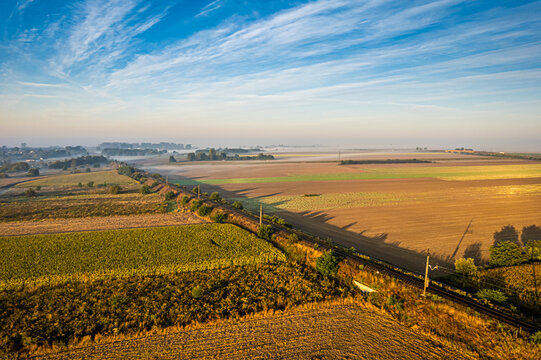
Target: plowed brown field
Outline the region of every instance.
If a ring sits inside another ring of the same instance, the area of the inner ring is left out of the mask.
[[[155,335],[129,340],[125,340],[86,347],[71,351],[39,357],[37,359],[216,359],[407,359],[469,359],[449,348],[430,340],[412,329],[403,326],[381,315],[360,308],[354,305],[335,305],[320,308],[265,317],[256,318],[186,330],[164,335]]]
[[[279,162],[231,164],[223,163],[158,166],[154,169],[168,175],[170,179],[193,179],[201,182],[202,191],[218,191],[227,198],[239,200],[249,207],[259,208],[259,203],[263,204],[266,211],[275,213],[292,223],[296,227],[324,238],[328,237],[348,247],[353,246],[365,254],[420,272],[424,271],[425,254],[429,249],[436,263],[452,269],[454,260],[465,255],[476,259],[478,263],[488,258],[488,250],[493,241],[492,234],[506,224],[513,224],[519,231],[522,227],[534,224],[541,225],[541,178],[537,174],[540,163],[517,160],[487,159],[472,157],[463,159],[447,158],[443,154],[431,164],[403,164],[342,166],[331,162],[303,162],[291,163]],[[354,174],[378,171],[388,178],[354,180],[349,174]],[[318,181],[322,174],[339,174],[345,180]],[[430,175],[430,168],[440,175],[442,167],[453,176],[438,178]],[[423,168],[428,177],[407,178],[418,170],[414,168]],[[210,185],[213,179],[235,180]],[[273,178],[267,182],[253,182],[258,178]],[[306,194],[323,195],[318,197],[302,197]],[[310,174],[317,174],[312,179],[301,177]],[[399,158],[396,154],[386,158]],[[525,175],[530,169],[538,169]]]

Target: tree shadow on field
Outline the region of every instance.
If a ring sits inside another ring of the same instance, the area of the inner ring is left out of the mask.
[[[200,183],[201,191],[211,193],[216,191],[224,198],[230,200],[237,200],[244,204],[246,208],[254,211],[259,210],[259,204],[263,205],[264,212],[275,214],[283,218],[297,228],[311,235],[326,239],[331,239],[336,243],[348,248],[353,247],[360,253],[419,274],[424,274],[426,263],[426,254],[401,247],[399,242],[388,242],[388,233],[369,235],[370,229],[364,229],[359,232],[351,231],[353,227],[363,220],[356,221],[341,227],[329,223],[334,217],[322,211],[314,211],[292,212],[279,207],[288,201],[282,201],[271,203],[262,203],[261,199],[271,196],[280,195],[282,192],[274,192],[259,196],[248,195],[255,190],[261,190],[257,187],[249,184],[244,188],[233,190],[224,189],[221,185],[213,185]],[[430,265],[439,265],[447,267],[453,267],[450,259],[434,254],[430,254]],[[197,182],[197,178],[187,178],[175,174],[174,180],[184,180]],[[439,275],[436,270],[431,275]],[[193,185],[185,187],[190,190]]]

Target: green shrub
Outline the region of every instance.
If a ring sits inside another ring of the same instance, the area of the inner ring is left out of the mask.
[[[146,185],[142,185],[140,189],[140,193],[144,195],[146,195],[151,193],[151,189],[150,186]]]
[[[288,239],[290,243],[295,243],[299,242],[299,239],[297,235],[295,234],[291,234],[288,238]]]
[[[492,266],[508,266],[517,265],[522,263],[526,260],[521,248],[518,244],[512,241],[503,241],[495,245],[491,246],[489,250],[490,252],[489,264]]]
[[[476,293],[476,296],[481,299],[490,301],[490,302],[494,303],[498,303],[502,304],[506,302],[507,298],[502,292],[498,290],[488,289],[482,289]]]
[[[243,209],[243,205],[240,201],[236,201],[234,202],[233,202],[232,206],[237,209]]]
[[[85,172],[90,173],[91,171],[91,169],[87,167],[85,170]]]
[[[31,177],[35,177],[40,175],[39,170],[40,169],[34,168],[30,168],[27,174],[27,176]]]
[[[167,200],[167,201],[171,200],[175,198],[177,194],[176,193],[172,191],[168,191],[165,195],[165,200]]]
[[[83,187],[83,186],[82,182],[79,182],[78,185],[78,187]]]
[[[268,241],[270,241],[272,236],[274,233],[274,231],[271,225],[260,225],[257,232],[257,236],[262,239],[264,239]]]
[[[225,222],[227,218],[227,214],[225,214],[221,212],[216,212],[215,214],[211,216],[211,220],[214,222],[219,223],[223,223]]]
[[[193,287],[191,291],[191,294],[193,298],[198,299],[202,297],[203,293],[203,288],[202,290],[201,286],[197,285],[198,286]]]
[[[460,258],[462,259],[457,259],[455,262],[455,272],[462,275],[469,277],[473,277],[477,272],[477,268],[474,262],[474,259],[470,258],[464,259],[466,258]]]
[[[197,194],[198,192],[199,191],[197,186],[194,186],[192,189],[192,193],[193,193]]]
[[[159,182],[158,181],[154,181],[151,186],[153,188],[159,185]]]
[[[25,195],[27,197],[35,197],[37,194],[35,190],[31,188],[30,188],[26,190]]]
[[[93,187],[94,185],[94,181],[89,181],[87,184],[88,187]]]
[[[181,202],[184,205],[188,203],[190,199],[189,197],[185,195],[185,196],[182,197]]]
[[[201,216],[206,216],[210,214],[213,208],[205,204],[203,204],[199,207],[198,212],[198,214]]]
[[[338,271],[339,265],[338,267],[339,260],[332,251],[327,251],[316,260],[316,270],[321,274],[328,277],[335,277]]]
[[[531,335],[530,339],[533,343],[537,344],[541,344],[541,331],[537,331],[537,332]]]
[[[209,195],[208,192],[205,192],[201,193],[201,195],[207,197]]]
[[[36,190],[39,191],[41,190],[41,186],[39,184],[37,187],[36,185]]]
[[[218,192],[215,192],[211,193],[211,194],[209,199],[215,201],[220,201],[221,199],[221,198]]]
[[[193,211],[197,211],[202,204],[202,201],[200,200],[194,200],[192,203],[192,204],[190,208]]]
[[[118,185],[113,185],[109,187],[109,193],[112,194],[119,194],[121,192],[122,188]]]

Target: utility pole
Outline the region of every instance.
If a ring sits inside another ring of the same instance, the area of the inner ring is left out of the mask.
[[[170,184],[168,182],[168,176],[166,176],[166,184]]]
[[[429,268],[429,250],[427,250],[427,256],[425,273],[424,286],[422,296],[425,297],[426,297],[426,290],[429,284],[428,272]]]
[[[200,189],[200,185],[198,185],[198,189],[197,193],[198,195],[198,200],[200,197],[200,193],[201,193]]]
[[[260,220],[259,218],[260,222],[260,227],[262,224],[263,212],[262,205],[261,203],[260,206]]]

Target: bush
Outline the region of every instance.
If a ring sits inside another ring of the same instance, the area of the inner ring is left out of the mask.
[[[83,187],[83,186],[82,182],[79,182],[78,185],[78,187]]]
[[[274,231],[271,225],[260,225],[257,232],[257,236],[262,239],[269,241],[270,241],[272,236],[274,233]]]
[[[158,181],[154,181],[151,186],[153,188],[159,185],[159,182]]]
[[[190,199],[189,197],[185,195],[186,196],[183,196],[181,200],[181,204],[185,205],[186,204],[188,203]]]
[[[140,193],[144,195],[146,195],[151,193],[151,189],[150,186],[146,185],[142,185],[140,189]]]
[[[206,216],[210,214],[213,208],[205,204],[203,204],[199,207],[198,212],[198,214],[201,216]]]
[[[90,173],[91,171],[91,169],[90,168],[86,168],[85,171],[85,172]]]
[[[227,214],[225,214],[221,212],[216,212],[215,214],[211,216],[211,220],[216,223],[223,223],[225,222],[227,218]]]
[[[541,331],[537,331],[537,332],[531,335],[530,339],[533,343],[537,344],[541,344]]]
[[[297,243],[299,240],[298,236],[295,234],[291,234],[288,238],[289,242],[292,243]]]
[[[32,168],[28,170],[27,176],[31,177],[35,177],[40,175],[39,171],[40,170],[36,168]]]
[[[222,199],[221,198],[218,192],[215,192],[211,193],[211,194],[209,199],[214,201],[218,201]]]
[[[234,202],[233,202],[232,206],[237,209],[243,209],[243,205],[240,201],[236,201]]]
[[[31,188],[30,188],[26,190],[25,195],[27,197],[35,197],[37,194],[35,190]]]
[[[200,200],[194,200],[192,203],[191,207],[189,208],[193,211],[197,211],[202,204],[202,201]]]
[[[41,190],[41,186],[39,185],[37,186],[36,187],[37,192],[38,191]]]
[[[199,189],[198,188],[197,186],[194,186],[191,191],[193,192],[191,193],[197,194]]]
[[[202,297],[203,293],[203,289],[198,285],[194,287],[193,287],[191,291],[191,294],[193,298],[198,299]]]
[[[176,193],[172,191],[168,191],[165,195],[165,200],[167,200],[167,201],[171,200],[175,198],[177,194]]]
[[[509,266],[521,264],[525,259],[520,246],[516,243],[512,241],[503,241],[495,245],[491,246],[489,250],[490,252],[489,264],[492,266]]]
[[[338,267],[339,260],[332,251],[327,251],[316,260],[316,270],[321,274],[328,277],[335,277],[338,271],[339,265]]]
[[[89,181],[87,184],[88,187],[93,187],[94,185],[94,181]]]
[[[121,191],[122,190],[120,186],[118,185],[113,185],[109,187],[109,193],[112,194],[119,194]]]
[[[121,175],[131,176],[135,171],[134,168],[133,168],[129,166],[122,166],[118,168],[117,172]]]
[[[474,259],[470,258],[464,259],[466,258],[462,258],[455,261],[455,272],[462,275],[469,277],[470,277],[474,276],[477,272],[477,268],[474,262]]]
[[[507,298],[502,292],[498,290],[488,289],[482,289],[476,293],[476,296],[481,299],[489,301],[493,303],[497,303],[502,304],[506,302]]]

